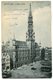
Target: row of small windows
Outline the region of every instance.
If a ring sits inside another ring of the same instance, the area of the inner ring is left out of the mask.
[[[18,56],[28,56],[30,54],[27,52],[28,53],[24,52],[26,53],[20,52],[18,52]]]
[[[20,51],[18,50],[27,51],[29,50],[25,48],[18,48],[17,50]]]
[[[29,57],[22,57],[17,59],[19,60],[17,61],[24,61],[29,59]]]
[[[22,49],[16,51],[28,52],[30,50],[22,50],[24,49],[20,50]]]
[[[11,60],[3,58],[2,60],[3,62],[7,61],[7,62]]]

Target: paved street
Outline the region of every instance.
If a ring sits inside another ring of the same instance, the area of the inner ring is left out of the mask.
[[[11,71],[12,75],[11,79],[12,78],[39,78],[37,77],[41,78],[39,77],[45,77],[45,74],[40,71],[41,66],[40,61],[36,61],[38,62],[34,62],[28,65],[24,65],[16,69]],[[34,68],[33,67],[37,69],[33,70],[30,68]]]

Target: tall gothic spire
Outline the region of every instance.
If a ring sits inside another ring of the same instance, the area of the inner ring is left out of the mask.
[[[31,2],[30,5],[29,16],[32,16],[31,7]]]
[[[30,41],[35,40],[34,38],[33,25],[33,20],[31,8],[31,2],[30,4],[30,8],[29,9],[31,10],[29,10],[28,23],[28,31],[26,36],[26,40]]]

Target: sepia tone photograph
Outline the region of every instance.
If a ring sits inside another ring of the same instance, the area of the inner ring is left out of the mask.
[[[2,59],[1,58],[2,65],[1,63],[2,69],[2,78],[18,79],[19,77],[20,79],[27,78],[51,78],[52,76],[52,51],[51,34],[51,1],[2,1],[1,4],[1,28],[2,44],[2,51],[1,55]]]

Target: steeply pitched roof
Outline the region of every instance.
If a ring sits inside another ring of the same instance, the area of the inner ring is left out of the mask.
[[[28,48],[27,43],[24,41],[16,41],[15,44],[19,47],[17,48],[22,48],[20,47],[24,48]]]

